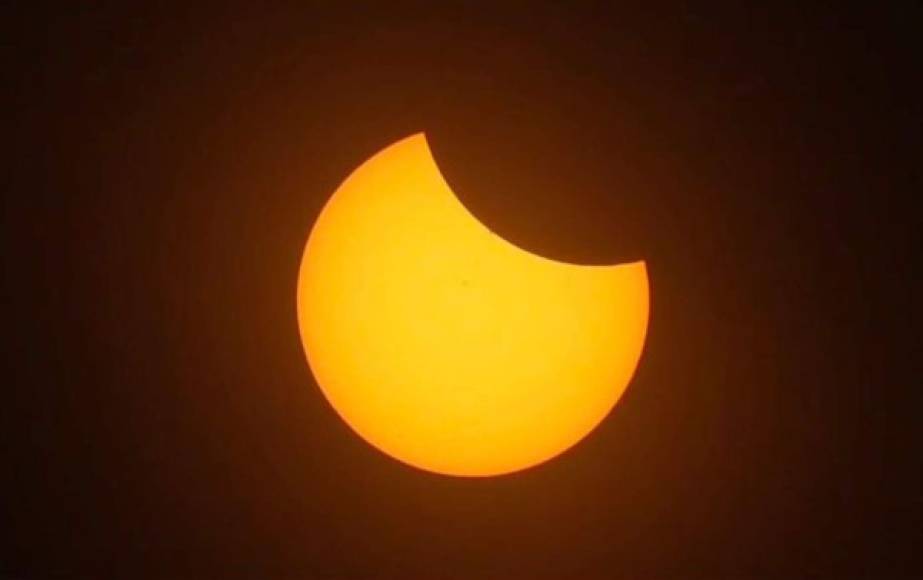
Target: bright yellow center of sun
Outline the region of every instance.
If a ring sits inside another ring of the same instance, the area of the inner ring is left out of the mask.
[[[298,323],[309,364],[324,395],[347,424],[369,443],[396,459],[425,470],[459,476],[490,476],[523,469],[550,459],[577,443],[605,418],[628,385],[642,350],[648,319],[648,280],[644,262],[610,266],[582,266],[545,259],[515,246],[488,230],[457,200],[435,164],[423,134],[415,134],[384,149],[355,170],[330,199],[313,227],[302,259],[297,291]]]

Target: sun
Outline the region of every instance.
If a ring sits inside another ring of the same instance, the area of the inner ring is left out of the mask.
[[[645,262],[603,266],[576,265],[547,259],[518,248],[487,229],[459,202],[437,168],[422,132],[388,146],[357,168],[331,197],[312,228],[302,259],[297,286],[298,324],[309,365],[324,395],[343,420],[363,439],[390,456],[420,469],[455,476],[492,476],[524,469],[552,458],[580,441],[605,418],[629,384],[643,349],[649,314],[649,285]]]

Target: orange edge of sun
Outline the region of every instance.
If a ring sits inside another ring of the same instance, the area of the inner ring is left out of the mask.
[[[607,416],[630,382],[643,348],[649,315],[649,281],[644,261],[596,267],[549,260],[521,249],[494,234],[462,205],[441,175],[422,132],[388,146],[357,168],[332,195],[314,224],[302,258],[297,287],[298,324],[309,365],[325,397],[345,422],[367,442],[393,458],[421,469],[454,476],[493,476],[521,470],[551,459],[583,439]]]

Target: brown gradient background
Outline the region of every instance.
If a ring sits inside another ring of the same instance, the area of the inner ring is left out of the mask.
[[[923,13],[900,6],[858,13],[815,9],[559,8],[532,2],[493,8],[393,10],[242,7],[150,9],[87,2],[85,7],[3,7],[4,142],[0,300],[4,310],[0,462],[0,576],[138,577],[610,578],[911,575],[921,571],[920,337],[918,317],[920,220],[910,201],[920,193],[921,120],[911,43]],[[634,381],[610,417],[586,440],[553,462],[510,476],[487,480],[452,479],[418,472],[383,456],[353,435],[325,403],[308,371],[298,338],[294,300],[296,276],[306,234],[327,197],[352,169],[383,146],[420,129],[427,132],[438,162],[463,202],[488,226],[517,244],[549,257],[587,263],[647,259],[652,283],[652,320],[646,350]]]

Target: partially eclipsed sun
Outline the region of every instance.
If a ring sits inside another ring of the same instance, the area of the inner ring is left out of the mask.
[[[301,263],[297,292],[298,323],[309,364],[324,395],[347,424],[372,445],[396,459],[425,470],[457,476],[491,476],[524,469],[554,457],[581,440],[610,412],[630,381],[643,347],[649,312],[648,278],[644,262],[607,266],[583,266],[554,261],[530,253],[496,236],[467,211],[444,181],[421,132],[385,148],[356,169],[330,198],[312,229]]]

